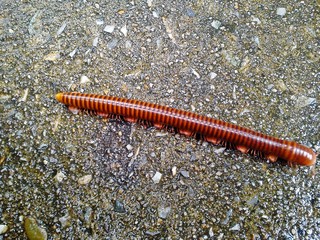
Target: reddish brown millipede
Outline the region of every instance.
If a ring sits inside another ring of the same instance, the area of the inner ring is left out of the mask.
[[[93,94],[88,94],[72,92],[73,93],[60,93],[56,94],[56,99],[60,102],[70,107],[94,111],[95,113],[104,117],[116,116],[120,116],[125,120],[131,122],[144,122],[149,126],[153,126],[160,129],[170,127],[187,136],[200,136],[205,140],[214,144],[227,144],[239,150],[244,153],[253,152],[265,157],[273,163],[279,158],[287,161],[289,165],[299,165],[310,166],[315,165],[317,155],[309,148],[293,141],[284,140],[266,135],[249,129],[219,120],[189,112],[155,104],[136,100]]]

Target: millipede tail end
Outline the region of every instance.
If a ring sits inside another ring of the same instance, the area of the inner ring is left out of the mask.
[[[64,93],[57,93],[55,96],[56,100],[60,102],[62,102],[63,94]]]

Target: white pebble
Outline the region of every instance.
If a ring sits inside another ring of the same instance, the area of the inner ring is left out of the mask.
[[[252,16],[252,21],[257,23],[258,24],[262,23],[261,22],[259,18]]]
[[[155,136],[157,137],[161,137],[166,136],[169,134],[166,132],[156,132]]]
[[[126,146],[126,147],[128,151],[131,151],[133,148],[133,146],[129,144]]]
[[[64,30],[67,25],[67,24],[68,23],[64,22],[57,32],[56,35],[59,36]]]
[[[93,43],[93,47],[97,47],[99,38],[97,36],[95,39],[94,37]]]
[[[129,40],[128,39],[125,43],[125,47],[128,49],[131,49],[132,45],[131,41]]]
[[[70,53],[69,54],[69,55],[72,59],[73,57],[77,51],[77,48],[75,49]]]
[[[284,8],[277,8],[277,13],[276,11],[277,15],[282,16],[284,16],[286,13],[286,9]]]
[[[153,0],[147,0],[148,7],[151,7],[152,5]]]
[[[158,18],[159,18],[159,16],[158,12],[154,11],[152,13],[153,17]]]
[[[211,238],[215,235],[214,234],[212,227],[209,229],[209,235]]]
[[[239,116],[240,115],[241,116],[245,114],[245,113],[249,113],[251,111],[249,109],[245,108],[240,112]]]
[[[61,227],[64,228],[70,224],[70,222],[71,218],[68,214],[64,216],[59,218],[60,224],[61,222]]]
[[[152,179],[155,184],[156,182],[156,184],[160,182],[162,175],[160,172],[156,172]]]
[[[50,61],[54,61],[60,58],[60,53],[57,51],[53,51],[55,52],[52,52],[48,54],[44,57],[44,60]]]
[[[61,171],[59,172],[58,172],[54,178],[57,182],[62,182],[66,177],[65,173],[64,175]]]
[[[127,34],[128,31],[126,26],[127,25],[123,26],[120,30],[126,38]]]
[[[209,75],[211,80],[215,78],[217,75],[216,73],[212,72],[211,71]]]
[[[199,79],[200,77],[199,73],[194,69],[192,69],[192,73]]]
[[[92,179],[92,175],[86,175],[84,176],[79,178],[78,180],[78,184],[83,185],[85,185],[89,183]]]
[[[117,45],[118,44],[118,40],[117,39],[113,39],[107,43],[107,48],[110,50],[114,49]]]
[[[225,147],[221,147],[214,151],[215,153],[219,154],[225,151],[226,148]]]
[[[20,99],[20,101],[25,102],[27,99],[29,91],[28,87],[27,89],[25,89],[23,97]]]
[[[215,29],[219,29],[221,25],[221,22],[217,20],[214,20],[211,24],[211,26],[215,28]]]
[[[173,167],[172,168],[172,174],[174,177],[177,173],[177,167],[175,166]]]
[[[1,224],[0,227],[0,234],[3,234],[7,232],[8,228],[8,226],[6,225]]]
[[[97,19],[96,22],[97,25],[101,25],[105,22],[103,20],[99,19]]]
[[[315,103],[317,102],[317,99],[315,98],[313,98],[305,96],[299,96],[296,101],[296,107],[299,109]]]
[[[114,31],[115,27],[114,25],[106,25],[104,29],[105,32],[112,33]]]
[[[165,219],[167,218],[171,210],[171,207],[164,207],[162,206],[158,208],[158,215],[160,218]]]
[[[239,231],[240,230],[240,226],[241,225],[237,224],[235,225],[231,228],[228,230],[233,231]]]
[[[83,75],[82,74],[80,81],[81,84],[84,84],[90,82],[90,80],[87,76]]]
[[[260,45],[260,41],[258,36],[256,36],[253,38],[255,43],[259,46]]]

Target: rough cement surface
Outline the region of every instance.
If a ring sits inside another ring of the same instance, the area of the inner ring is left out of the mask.
[[[54,99],[55,93],[63,91],[75,91],[97,93],[144,100],[200,113],[248,127],[272,135],[297,141],[319,151],[320,145],[319,128],[320,124],[319,35],[320,24],[319,1],[161,1],[157,0],[139,1],[21,1],[1,0],[0,8],[0,239],[22,239],[36,237],[46,239],[320,239],[320,179],[316,168],[300,167],[292,168],[279,163],[271,164],[262,159],[184,137],[124,123],[111,122],[87,115],[74,115]]]

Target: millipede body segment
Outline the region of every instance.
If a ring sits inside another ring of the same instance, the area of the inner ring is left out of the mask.
[[[142,121],[147,122],[151,125],[161,129],[167,127],[175,128],[179,133],[189,136],[193,136],[200,135],[205,140],[214,144],[229,144],[244,153],[251,152],[258,153],[273,162],[280,158],[287,161],[291,165],[299,165],[310,166],[315,164],[316,160],[316,154],[309,148],[293,141],[284,140],[269,136],[240,126],[190,112],[156,104],[136,100],[93,94],[89,94],[72,92],[70,93],[60,93],[56,94],[56,99],[60,102],[72,108],[90,110],[104,117],[119,116],[130,122],[137,122]]]

